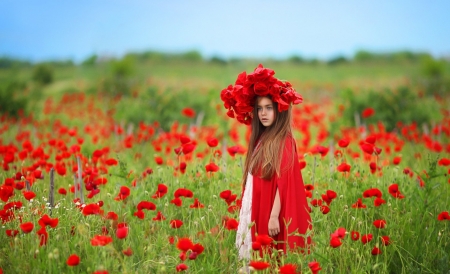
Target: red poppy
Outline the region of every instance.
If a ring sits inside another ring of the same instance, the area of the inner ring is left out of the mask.
[[[24,191],[22,192],[25,199],[29,201],[35,197],[37,195],[32,191]]]
[[[211,163],[209,164],[208,164],[205,166],[206,170],[206,172],[216,172],[220,169],[219,168],[215,163]]]
[[[361,238],[362,243],[365,244],[369,242],[373,239],[373,235],[371,234],[364,234],[366,235],[362,235]]]
[[[257,270],[263,270],[271,266],[270,265],[270,264],[266,262],[260,261],[252,261],[249,263],[249,267],[250,266]]]
[[[40,240],[40,246],[43,246],[47,244],[48,238],[48,234],[46,230],[46,227],[44,226],[36,232],[38,233],[37,234]]]
[[[371,254],[375,256],[376,255],[378,255],[382,253],[382,252],[378,247],[374,247],[371,252]]]
[[[346,234],[346,229],[341,227],[342,228],[339,228],[334,232],[331,234],[331,237],[334,237],[344,239]]]
[[[393,163],[395,165],[399,165],[401,161],[401,157],[397,157],[399,156],[395,157],[394,156]]]
[[[34,224],[30,222],[28,222],[20,224],[20,226],[21,230],[25,233],[29,233],[33,230],[34,226]]]
[[[282,274],[294,274],[298,273],[297,270],[297,265],[293,264],[285,264],[279,268],[279,273]]]
[[[307,164],[305,161],[299,161],[299,165],[300,169],[301,170],[305,168]]]
[[[450,159],[444,158],[443,158],[438,161],[438,165],[443,166],[449,166],[450,164]]]
[[[130,189],[126,186],[122,186],[121,185],[120,190],[116,198],[114,199],[118,201],[126,199],[130,194]]]
[[[230,155],[230,156],[234,157],[236,153],[237,154],[244,154],[246,150],[242,146],[238,145],[230,147],[228,147],[227,150]]]
[[[201,243],[197,243],[193,245],[192,250],[193,251],[197,253],[198,254],[199,254],[203,253],[204,249],[203,245],[199,244]]]
[[[179,138],[181,143],[182,144],[186,144],[191,142],[191,139],[186,135],[182,134],[182,136],[181,134]]]
[[[228,206],[230,206],[232,202],[234,202],[236,200],[237,196],[236,194],[232,194],[231,190],[225,190],[220,193],[220,198],[224,199]]]
[[[129,246],[128,248],[122,251],[122,253],[126,256],[132,256],[133,252],[131,248]]]
[[[363,192],[363,197],[366,198],[374,197],[374,196],[378,198],[381,198],[382,196],[382,192],[377,188],[371,188],[373,189],[369,189]]]
[[[67,193],[66,189],[62,187],[58,189],[58,193],[62,195],[66,195]]]
[[[314,190],[314,186],[311,184],[306,184],[304,185],[305,189],[305,190],[310,191]]]
[[[110,166],[114,166],[118,164],[118,161],[116,159],[110,158],[111,159],[107,159],[105,162],[106,165]]]
[[[157,221],[161,221],[166,219],[160,211],[158,211],[157,214],[152,220]]]
[[[401,193],[398,189],[398,185],[397,184],[393,184],[391,185],[390,185],[388,189],[390,194],[395,198],[402,199],[406,197],[402,194]]]
[[[260,250],[261,248],[261,243],[259,242],[252,242],[252,250]]]
[[[356,231],[352,231],[351,234],[351,238],[353,241],[357,241],[359,239],[360,235],[360,233]]]
[[[157,156],[154,158],[157,165],[162,165],[163,164],[163,160],[162,157]]]
[[[194,118],[196,113],[195,114],[195,110],[191,108],[187,107],[185,108],[183,108],[181,112],[182,114],[183,115],[189,118]]]
[[[229,218],[226,222],[225,226],[227,230],[237,230],[238,226],[238,222],[234,219],[233,218]]]
[[[330,212],[330,208],[328,206],[324,205],[322,205],[320,211],[321,209],[321,212],[325,215],[329,213]]]
[[[386,224],[386,221],[384,220],[375,220],[373,223],[373,224],[375,227],[380,229],[385,228]]]
[[[45,214],[39,219],[38,224],[43,227],[49,225],[47,226],[52,226],[50,227],[54,228],[58,225],[59,219],[57,218],[51,218],[46,214]]]
[[[66,263],[68,264],[66,265],[73,266],[77,266],[80,262],[80,258],[75,254],[73,254],[69,256]]]
[[[103,235],[95,235],[91,240],[91,245],[94,246],[104,246],[112,242],[113,241],[112,237]]]
[[[362,118],[368,118],[374,115],[375,112],[373,108],[369,107],[365,109],[364,109],[361,114],[362,116]]]
[[[188,165],[184,162],[181,162],[179,165],[180,172],[183,174],[185,173],[187,166]]]
[[[315,153],[321,154],[322,157],[326,156],[329,150],[329,148],[328,147],[324,147],[319,145],[317,145],[311,149],[311,152],[315,154],[317,154]]]
[[[389,236],[381,236],[381,240],[383,244],[383,245],[387,246],[390,245],[391,242]]]
[[[202,208],[205,206],[199,202],[198,198],[196,198],[195,197],[194,202],[191,206],[190,204],[190,208]]]
[[[317,207],[322,205],[322,200],[318,199],[312,199],[314,200],[310,200],[312,201],[310,202],[312,206]]]
[[[15,230],[7,229],[6,232],[7,236],[10,237],[14,237],[18,235],[19,231],[20,230]]]
[[[128,235],[129,230],[128,226],[124,225],[122,226],[117,228],[116,233],[117,238],[122,239],[126,238]]]
[[[364,143],[360,145],[361,150],[368,154],[372,155],[374,152],[374,146],[372,144],[368,143]]]
[[[183,154],[187,155],[188,154],[192,152],[195,148],[195,144],[191,143],[187,143],[189,144],[185,144],[182,146],[182,150]]]
[[[157,199],[163,197],[168,191],[168,187],[164,184],[158,184],[158,188],[154,195],[153,194],[152,198]]]
[[[270,245],[273,241],[273,239],[269,236],[265,234],[261,234],[256,236],[256,241],[260,243],[262,244],[260,245],[266,246]]]
[[[175,205],[176,206],[180,207],[182,204],[182,200],[178,197],[177,197],[173,199],[169,202]]]
[[[135,212],[134,211],[133,215],[142,220],[143,219],[145,218],[145,213],[141,210],[139,210]]]
[[[82,211],[82,214],[86,216],[88,215],[92,215],[101,214],[103,211],[97,203],[93,203],[85,206]]]
[[[209,147],[216,147],[218,144],[218,140],[216,138],[212,137],[211,137],[207,139],[207,143]]]
[[[366,208],[366,207],[365,203],[364,205],[361,198],[358,198],[357,202],[352,205],[352,208]]]
[[[194,246],[192,242],[189,238],[180,238],[175,246],[181,251],[187,252],[188,250],[192,250],[193,246]]]
[[[93,274],[109,274],[108,271],[104,270],[96,270],[98,271],[94,271]]]
[[[142,201],[138,203],[137,208],[139,210],[147,209],[148,210],[156,210],[156,207],[154,203],[147,201]]]
[[[348,139],[344,138],[338,141],[338,143],[339,147],[344,148],[346,148],[349,144],[350,143]]]
[[[318,262],[314,261],[312,263],[311,261],[308,265],[308,266],[312,272],[313,274],[317,274],[319,270],[320,271],[321,269],[320,264]]]
[[[108,212],[106,216],[106,219],[114,220],[118,220],[118,215],[114,212],[110,211],[112,212]]]
[[[446,220],[450,220],[450,216],[448,211],[444,211],[440,213],[439,212],[437,219],[440,221]]]
[[[170,226],[173,228],[180,228],[183,224],[184,223],[180,220],[174,220],[170,221]]]
[[[330,246],[334,248],[336,248],[340,246],[341,244],[342,246],[342,243],[340,239],[341,238],[336,237],[332,237],[330,241]]]
[[[183,271],[188,269],[188,266],[186,264],[182,263],[176,266],[176,271],[179,272]]]
[[[345,163],[341,163],[337,168],[338,171],[341,172],[350,172],[351,168],[351,166],[349,164]]]

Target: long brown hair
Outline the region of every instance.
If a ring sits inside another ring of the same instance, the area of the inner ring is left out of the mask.
[[[281,173],[281,161],[285,143],[285,138],[292,135],[292,114],[291,105],[287,111],[278,112],[278,104],[274,101],[272,101],[275,114],[274,123],[268,127],[263,126],[258,117],[258,113],[257,106],[258,98],[256,98],[253,113],[253,117],[251,125],[251,132],[248,149],[244,166],[243,184],[245,184],[248,173],[256,174],[263,179],[268,180],[272,178],[276,173],[279,177]],[[256,150],[257,142],[261,144]],[[295,145],[292,141],[293,150]],[[292,164],[294,158],[292,156]],[[268,98],[272,100],[269,96]]]

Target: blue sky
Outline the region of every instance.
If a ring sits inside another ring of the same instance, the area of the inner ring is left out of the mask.
[[[61,0],[33,1],[1,0],[0,5],[0,56],[11,56],[36,61],[51,59],[72,59],[79,62],[94,53],[101,55],[120,56],[127,52],[134,51],[156,50],[168,52],[179,52],[198,49],[205,57],[218,56],[225,58],[234,57],[266,57],[283,58],[296,54],[304,57],[326,59],[341,55],[352,56],[355,51],[362,49],[381,52],[400,50],[425,51],[437,56],[450,56],[450,1],[424,1],[404,0],[352,1],[248,0],[205,1],[193,0],[131,0],[125,1],[103,0],[87,0],[67,1]]]

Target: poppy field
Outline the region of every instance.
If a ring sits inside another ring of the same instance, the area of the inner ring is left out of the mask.
[[[143,108],[141,102],[148,99],[148,90],[138,87],[129,95],[112,95],[99,92],[85,92],[82,84],[69,92],[58,92],[58,85],[34,102],[35,112],[11,117],[3,114],[0,119],[0,216],[2,223],[0,234],[0,273],[238,273],[247,266],[254,272],[268,273],[448,273],[450,269],[450,122],[449,98],[429,97],[437,107],[438,119],[425,126],[417,123],[397,123],[395,130],[387,130],[383,122],[373,119],[380,110],[369,105],[354,115],[358,125],[348,125],[341,122],[346,106],[331,100],[308,100],[316,92],[307,84],[297,84],[302,80],[292,79],[293,86],[304,98],[304,102],[293,108],[294,131],[313,228],[309,233],[313,243],[306,252],[282,254],[275,250],[267,252],[272,240],[268,235],[259,235],[253,245],[254,252],[250,261],[239,260],[235,242],[241,195],[242,169],[250,128],[228,118],[219,98],[223,80],[205,89],[211,83],[202,78],[194,82],[177,82],[176,76],[170,79],[172,85],[190,85],[200,93],[172,104],[181,104],[178,109],[167,114],[165,120],[149,119],[167,111],[161,105],[170,89],[167,81],[161,82],[156,72],[151,80],[153,98],[163,98],[156,104]],[[134,123],[126,121],[121,114],[128,111],[143,119]],[[230,80],[237,74],[228,70]]]

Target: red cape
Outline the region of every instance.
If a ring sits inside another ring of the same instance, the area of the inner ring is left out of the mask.
[[[303,235],[307,233],[308,229],[312,229],[311,220],[308,208],[303,181],[299,164],[297,152],[295,148],[295,140],[291,137],[287,137],[285,141],[285,145],[282,156],[280,178],[275,174],[271,180],[264,180],[257,176],[253,176],[252,214],[251,219],[256,224],[251,227],[252,240],[254,243],[256,235],[269,235],[268,230],[268,224],[277,189],[279,189],[281,207],[279,216],[280,232],[278,235],[271,237],[278,243],[273,246],[277,249],[281,249],[285,252],[290,249],[295,249],[300,248],[299,252],[308,251],[308,246],[311,242],[310,237],[300,236],[295,236],[296,232]],[[286,170],[290,165],[291,167]]]

